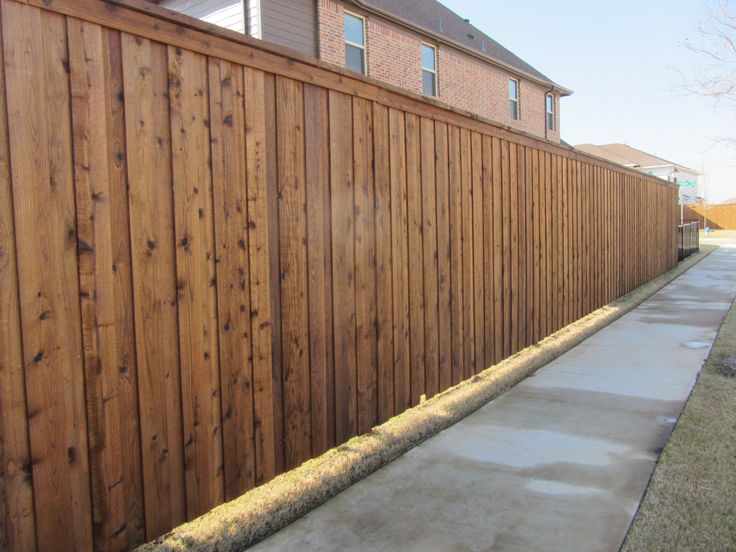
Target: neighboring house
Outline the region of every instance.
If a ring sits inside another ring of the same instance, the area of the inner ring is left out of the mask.
[[[560,86],[453,12],[435,0],[152,0],[163,6],[248,35],[297,50],[418,94],[436,98],[452,106],[555,142],[560,142],[560,98],[572,94],[570,90]]]
[[[698,178],[701,173],[676,163],[661,158],[624,144],[610,144],[604,145],[583,144],[575,146],[575,148],[586,153],[599,157],[618,164],[623,165],[671,182],[675,179],[681,186],[681,203],[687,205],[695,204],[699,200],[698,191]],[[691,182],[695,185],[686,185]]]

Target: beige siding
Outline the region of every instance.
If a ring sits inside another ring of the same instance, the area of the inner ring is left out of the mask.
[[[162,6],[238,32],[245,33],[245,29],[244,12],[242,0],[167,0],[161,3]]]
[[[315,0],[261,0],[261,26],[262,38],[267,41],[291,48],[312,55],[317,55],[317,48],[316,29],[317,25]]]

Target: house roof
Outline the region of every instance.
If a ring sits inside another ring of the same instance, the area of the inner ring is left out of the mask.
[[[587,153],[627,167],[641,169],[668,166],[672,166],[677,167],[678,171],[688,172],[697,175],[701,174],[698,171],[642,151],[625,144],[616,143],[603,145],[585,144],[576,145],[574,148]]]
[[[355,4],[371,11],[377,11],[381,15],[418,28],[440,40],[442,40],[519,74],[546,85],[556,88],[563,96],[572,94],[572,91],[559,85],[471,24],[436,0],[350,0]]]

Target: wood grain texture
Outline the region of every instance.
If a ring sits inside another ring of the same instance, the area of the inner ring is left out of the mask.
[[[72,105],[72,134],[76,199],[79,269],[83,348],[90,457],[94,539],[97,546],[107,549],[124,549],[134,547],[145,542],[144,506],[143,502],[140,441],[132,300],[131,251],[130,247],[127,180],[125,161],[125,132],[122,93],[122,66],[120,34],[70,18],[67,24]]]
[[[183,428],[187,515],[190,519],[202,514],[224,500],[221,394],[220,388],[217,304],[217,281],[215,271],[215,250],[213,196],[211,165],[207,59],[200,55],[169,46],[168,52],[175,232],[179,343],[181,366]]]
[[[356,434],[358,421],[357,386],[356,313],[355,284],[355,227],[354,223],[355,187],[353,172],[353,125],[352,100],[349,96],[331,91],[329,97],[330,121],[330,133],[332,201],[332,254],[335,361],[335,407],[336,441],[343,442]]]
[[[278,178],[279,262],[283,403],[285,469],[295,468],[311,456],[310,392],[309,317],[308,297],[305,156],[303,84],[293,80],[276,77],[276,128],[278,144]]]
[[[8,129],[8,115],[6,109],[4,55],[0,55],[0,135],[2,139],[0,146],[0,463],[3,467],[3,476],[0,480],[0,550],[37,550],[30,456],[19,297],[18,272]],[[0,32],[0,52],[2,52],[2,32]],[[0,10],[0,30],[3,17]]]
[[[248,253],[249,247],[248,198],[245,149],[245,96],[243,67],[221,60],[210,59],[208,64],[209,78],[210,119],[216,258],[219,356],[220,370],[225,499],[230,501],[255,485],[255,472],[253,402],[253,361],[250,314],[252,309],[249,284],[251,273]]]
[[[422,244],[423,265],[421,269],[424,277],[424,321],[425,356],[424,361],[424,394],[429,398],[437,394],[439,387],[439,322],[438,297],[437,200],[434,123],[430,120],[422,117],[420,124],[421,175],[419,182],[421,202],[422,224],[420,232]]]
[[[268,192],[270,163],[266,137],[267,133],[267,81],[263,72],[246,68],[244,76],[244,87],[246,99],[245,117],[246,133],[246,166],[248,214],[248,255],[250,267],[250,289],[251,307],[250,316],[252,339],[253,371],[253,408],[255,451],[255,485],[265,483],[276,475],[278,468],[276,418],[274,414],[276,399],[274,374],[272,298],[270,275],[272,258],[270,237],[269,196]]]
[[[393,305],[392,210],[390,152],[390,126],[388,109],[378,104],[373,104],[373,113],[375,201],[374,209],[375,221],[376,271],[376,294],[377,316],[376,322],[377,342],[377,367],[378,423],[383,423],[395,413],[394,333],[393,328]]]
[[[79,276],[76,249],[83,246],[77,237],[71,133],[70,90],[65,17],[13,2],[4,2],[2,6],[3,42],[11,170],[23,353],[38,549],[45,550],[91,549],[93,540],[82,349]]]
[[[378,410],[377,377],[376,290],[375,282],[376,272],[375,207],[372,107],[370,103],[360,98],[353,101],[353,157],[355,189],[355,279],[357,350],[357,391],[358,411],[357,430],[360,435],[367,432],[376,425]]]
[[[390,108],[389,113],[389,152],[391,200],[392,268],[393,325],[394,347],[393,359],[395,412],[403,411],[411,405],[411,353],[410,348],[409,303],[408,216],[406,149],[406,130],[404,113]]]
[[[126,154],[129,185],[130,236],[132,255],[134,321],[136,334],[136,362],[138,369],[138,387],[146,528],[146,535],[149,539],[186,519],[185,508],[179,351],[178,347],[176,285],[170,130],[168,106],[168,64],[166,47],[125,33],[122,37],[126,131]]]
[[[311,395],[311,433],[312,455],[318,455],[334,445],[334,381],[331,278],[332,274],[330,223],[329,126],[328,96],[326,90],[309,85],[304,88],[306,166],[308,252],[309,338]]]

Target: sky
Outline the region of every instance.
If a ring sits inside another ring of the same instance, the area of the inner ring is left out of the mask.
[[[562,99],[559,116],[562,139],[573,145],[584,143],[602,144],[621,142],[704,173],[699,179],[700,195],[715,203],[736,197],[736,147],[723,142],[724,137],[736,138],[736,109],[683,91],[685,81],[695,75],[704,60],[686,46],[686,41],[700,44],[699,24],[707,19],[705,0],[562,0],[553,3],[536,0],[440,0],[447,6],[560,85],[573,90],[573,96]]]

